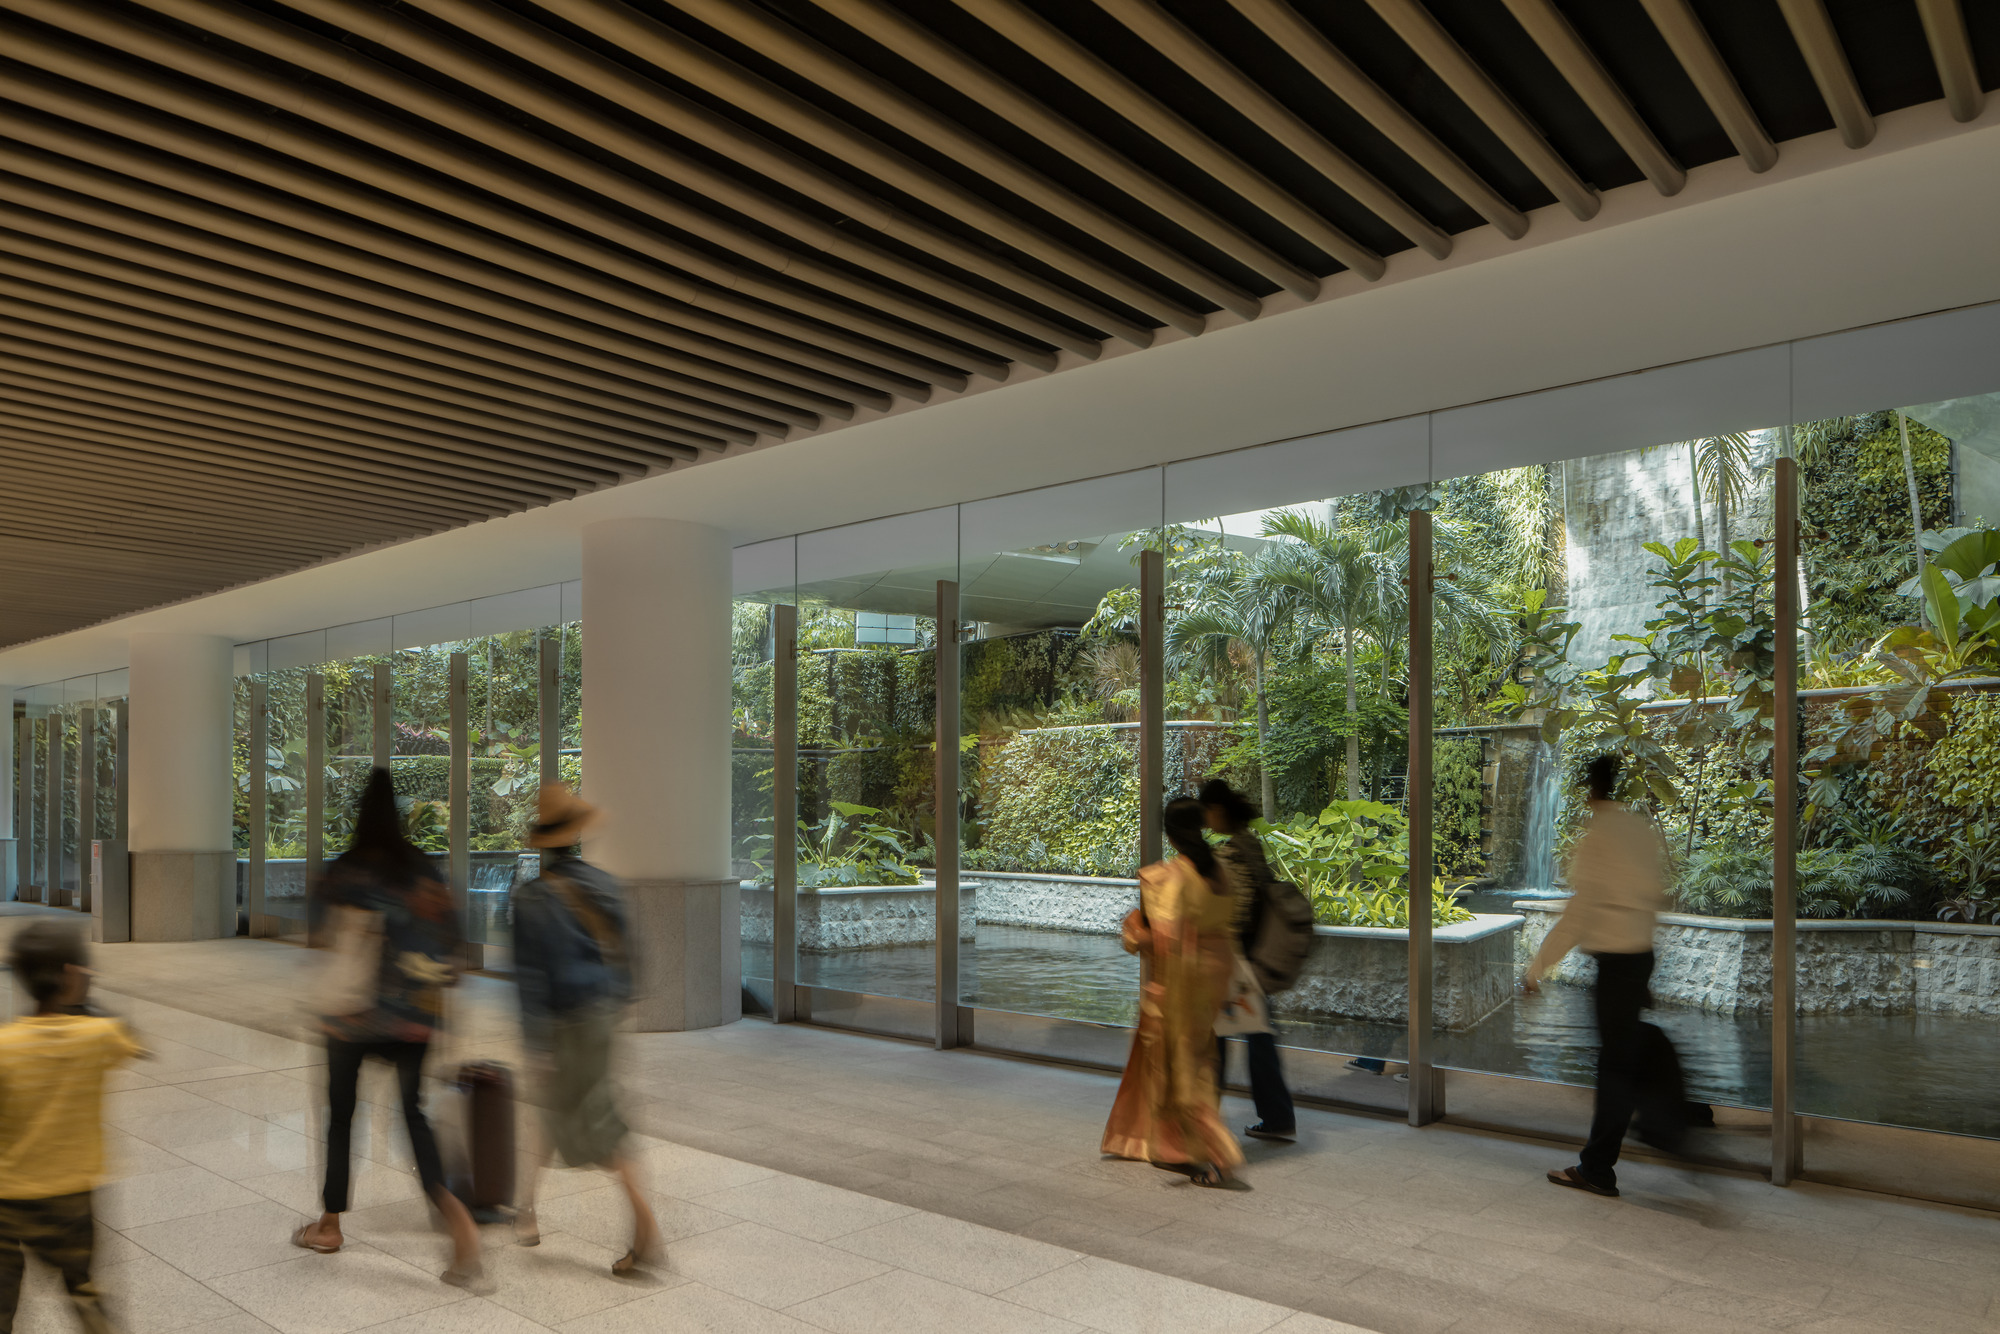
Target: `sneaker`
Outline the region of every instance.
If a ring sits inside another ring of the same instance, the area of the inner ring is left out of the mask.
[[[1583,1176],[1579,1167],[1573,1166],[1561,1169],[1552,1169],[1548,1171],[1547,1178],[1551,1183],[1605,1197],[1617,1197],[1619,1192],[1615,1185],[1600,1185],[1589,1180]]]
[[[1245,1127],[1243,1133],[1247,1136],[1255,1139],[1286,1143],[1296,1142],[1296,1133],[1294,1129],[1276,1130],[1261,1122],[1257,1124]]]
[[[1385,1073],[1386,1066],[1383,1061],[1371,1058],[1355,1058],[1346,1063],[1345,1069],[1379,1076]]]

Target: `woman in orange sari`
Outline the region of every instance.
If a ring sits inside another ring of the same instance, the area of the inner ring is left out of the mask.
[[[1233,975],[1232,898],[1204,834],[1206,813],[1197,801],[1176,798],[1165,810],[1164,832],[1177,855],[1141,870],[1141,906],[1125,919],[1124,947],[1141,958],[1140,1014],[1132,1048],[1101,1146],[1104,1153],[1182,1172],[1199,1185],[1223,1186],[1244,1155],[1221,1119],[1215,1073],[1215,1019],[1228,999]]]

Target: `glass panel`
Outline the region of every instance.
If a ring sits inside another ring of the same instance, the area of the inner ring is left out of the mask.
[[[372,766],[373,742],[373,667],[380,658],[364,657],[326,663],[321,669],[324,675],[325,730],[327,766],[323,817],[325,854],[329,862],[348,848],[358,798]]]
[[[307,747],[305,703],[307,668],[292,668],[264,673],[267,696],[267,806],[268,814],[265,879],[265,913],[282,919],[280,931],[288,934],[303,930],[306,918],[306,757]]]
[[[468,936],[475,942],[502,947],[509,941],[508,894],[520,873],[533,874],[538,858],[525,844],[539,786],[539,631],[525,630],[492,635],[460,645],[468,657],[468,731],[471,743],[469,840],[471,849]]]
[[[1594,1085],[1599,1043],[1592,994],[1598,964],[1579,948],[1558,961],[1536,995],[1517,994],[1515,983],[1564,909],[1570,852],[1592,818],[1582,773],[1594,756],[1614,755],[1623,767],[1616,796],[1656,831],[1633,830],[1623,854],[1657,862],[1672,910],[1655,933],[1651,1020],[1678,1048],[1691,1098],[1704,1103],[1769,1107],[1771,895],[1772,469],[1784,432],[1756,426],[1453,478],[1438,487],[1434,773],[1435,872],[1472,920],[1437,931],[1435,1007],[1441,1066]],[[1728,419],[1757,395],[1721,376],[1727,366],[1683,373],[1693,400],[1658,405],[1670,422]],[[1645,422],[1603,400],[1605,441],[1627,445]],[[1556,415],[1566,445],[1588,440],[1589,415]],[[1518,408],[1494,428],[1526,418]]]
[[[442,644],[398,651],[391,656],[392,750],[390,768],[407,837],[432,857],[440,877],[448,873],[451,759],[449,658],[456,645]]]
[[[1408,509],[1424,496],[1426,430],[1421,420],[1341,432],[1170,468],[1167,515],[1190,546],[1168,572],[1168,716],[1188,717],[1205,708],[1220,724],[1207,769],[1245,793],[1264,815],[1256,828],[1279,876],[1299,884],[1315,903],[1320,938],[1297,985],[1270,999],[1279,1043],[1355,1057],[1341,1096],[1379,1103],[1387,1091],[1361,1086],[1391,1073],[1407,1051],[1407,611],[1403,589]]]
[[[1121,921],[1137,902],[1141,792],[1139,778],[1139,555],[1161,539],[1163,472],[1147,470],[962,506],[961,616],[966,624],[961,667],[962,802],[960,991],[964,1005],[1104,1023],[1135,1023],[1139,968],[1120,940]],[[1227,730],[1211,707],[1196,706],[1186,721],[1168,725],[1167,786],[1176,795],[1205,771]]]
[[[948,508],[799,537],[799,813],[798,980],[801,984],[915,1000],[935,1000],[935,893],[932,867],[936,583],[958,578],[957,510]],[[866,611],[910,620],[915,643],[858,643],[857,618]]]
[[[764,583],[769,587],[740,588],[732,606],[732,666],[731,839],[732,874],[741,880],[742,974],[760,996],[769,990],[772,974],[773,875],[772,870],[774,789],[777,779],[774,764],[774,681],[777,647],[775,616],[777,606],[795,602],[795,542],[764,543],[737,555],[739,582]]]
[[[2000,618],[2000,394],[1985,394],[1803,422],[1792,433],[1801,476],[1801,724],[1804,779],[1799,861],[1799,1109],[1809,1114],[2000,1138],[2000,1026],[1994,1023],[2000,957]]]

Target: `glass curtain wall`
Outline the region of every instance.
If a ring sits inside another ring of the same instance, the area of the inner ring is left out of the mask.
[[[986,1009],[1126,1026],[1136,1023],[1138,964],[1119,939],[1123,918],[1136,906],[1141,804],[1162,799],[1140,789],[1140,553],[1165,544],[1176,565],[1191,556],[1185,535],[1164,533],[1162,469],[1148,470],[963,505],[959,552],[963,648],[960,667],[961,1005]],[[1180,795],[1210,767],[1223,731],[1212,702],[1180,701],[1208,716],[1169,727],[1166,795]]]
[[[1731,428],[1446,479],[1436,488],[1433,815],[1438,885],[1471,920],[1439,929],[1435,954],[1439,1063],[1451,1068],[1593,1086],[1599,1045],[1591,1000],[1595,963],[1573,951],[1533,996],[1515,987],[1565,904],[1569,853],[1589,822],[1581,772],[1593,755],[1613,754],[1623,766],[1619,798],[1654,822],[1671,912],[1658,936],[1649,1020],[1665,1030],[1681,1055],[1690,1099],[1713,1105],[1764,1110],[1771,1105],[1774,580],[1773,473],[1785,433],[1753,419]],[[1576,443],[1625,444],[1635,431],[1614,418]]]
[[[798,887],[796,926],[798,983],[854,995],[931,1002],[936,998],[933,782],[937,639],[959,634],[959,627],[935,624],[937,582],[958,578],[958,508],[949,507],[798,537]],[[973,917],[962,913],[962,927],[970,931]]]
[[[1798,725],[1802,775],[1798,862],[1798,1110],[1807,1115],[2000,1138],[2000,1024],[2000,679],[2000,392],[1915,404],[1855,404],[1852,413],[1795,423],[1790,436],[1799,476],[1801,618]]]

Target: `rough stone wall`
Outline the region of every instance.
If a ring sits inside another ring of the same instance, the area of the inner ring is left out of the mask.
[[[1601,667],[1613,653],[1615,633],[1641,633],[1659,598],[1647,571],[1656,559],[1642,549],[1646,541],[1670,542],[1697,534],[1688,450],[1676,444],[1659,448],[1572,459],[1562,465],[1570,616],[1582,624],[1570,656],[1578,667]],[[1760,470],[1776,452],[1776,432],[1764,431],[1752,435],[1753,477],[1748,496],[1729,515],[1733,540],[1762,536],[1770,520],[1770,489]],[[1711,548],[1720,541],[1717,512],[1711,499],[1704,504],[1705,536]]]
[[[975,876],[962,876],[961,884],[979,887],[979,922],[986,923],[1109,935],[1119,935],[1124,918],[1138,904],[1138,882],[1134,880],[1016,875],[983,872]]]
[[[1495,733],[1496,772],[1490,790],[1491,802],[1485,820],[1492,833],[1489,876],[1496,885],[1515,887],[1522,886],[1526,827],[1531,790],[1529,780],[1541,742],[1537,733],[1522,731],[1503,731]]]
[[[1323,929],[1296,986],[1270,1002],[1276,1015],[1304,1018],[1331,1016],[1403,1023],[1408,1017],[1408,937],[1405,931],[1384,928],[1364,934],[1333,934]],[[1509,927],[1470,941],[1435,941],[1434,1026],[1458,1031],[1472,1026],[1505,1004],[1513,996],[1516,928]]]
[[[927,885],[800,892],[797,896],[796,919],[798,950],[807,953],[830,953],[908,945],[927,945],[936,942],[935,887]],[[769,887],[743,887],[741,894],[741,937],[744,943],[769,945],[772,941],[773,890]],[[962,884],[960,891],[960,940],[973,941],[977,920],[977,890]]]
[[[1970,930],[1917,922],[1835,923],[1801,922],[1798,934],[1798,1010],[1804,1015],[2000,1015],[2000,930]],[[1674,915],[1664,919],[1656,935],[1657,964],[1652,986],[1654,998],[1662,1003],[1734,1015],[1767,1015],[1771,1008],[1771,930],[1768,922],[1732,923]],[[1520,905],[1527,921],[1517,940],[1516,964],[1523,971],[1554,924],[1561,905]],[[1550,975],[1558,983],[1588,987],[1595,979],[1595,961],[1574,950]]]

